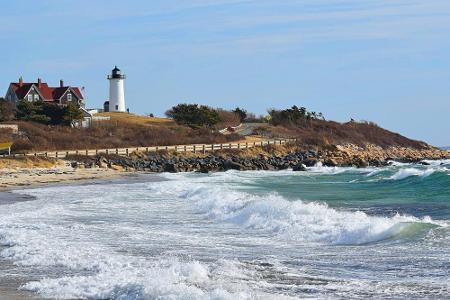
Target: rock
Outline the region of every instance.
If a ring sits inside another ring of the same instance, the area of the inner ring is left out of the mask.
[[[95,164],[101,168],[107,168],[108,166],[108,160],[104,157],[100,156]]]
[[[303,161],[303,164],[307,167],[312,167],[316,165],[318,161],[316,158],[310,157]]]
[[[236,170],[243,170],[244,168],[245,167],[241,164],[235,161],[231,160],[226,160],[224,164],[224,169],[227,170],[231,170],[229,169]]]
[[[198,171],[199,173],[203,173],[205,174],[209,173],[209,169],[205,166],[201,166],[199,170]]]
[[[118,165],[113,164],[111,165],[111,169],[112,169],[116,171],[123,171],[124,169],[124,167]]]
[[[176,164],[172,163],[166,163],[164,167],[164,171],[166,172],[175,173],[179,172],[178,166]]]
[[[364,168],[369,166],[368,162],[362,158],[361,157],[357,157],[355,158],[354,158],[352,162],[354,166],[355,165],[358,168]]]
[[[307,169],[305,165],[303,164],[299,164],[295,165],[292,169],[294,171],[307,171]]]
[[[323,164],[325,165],[323,166],[334,167],[338,166],[338,164],[335,159],[331,158],[326,158],[328,159],[325,159]]]

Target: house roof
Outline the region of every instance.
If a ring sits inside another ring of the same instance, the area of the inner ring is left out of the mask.
[[[43,83],[22,83],[22,85],[14,81],[11,85],[12,89],[16,94],[19,99],[23,99],[29,92],[32,87],[34,86],[36,90],[40,93],[44,101],[52,101],[59,100],[66,92],[69,88],[79,99],[84,99],[83,95],[78,87],[72,87],[68,86],[60,87],[49,87],[47,83],[41,82]]]

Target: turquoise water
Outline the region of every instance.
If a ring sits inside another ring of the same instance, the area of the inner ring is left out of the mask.
[[[36,200],[0,205],[0,225],[1,257],[16,266],[1,276],[18,276],[23,289],[44,297],[68,299],[294,299],[299,298],[340,299],[365,298],[398,299],[450,298],[450,161],[438,161],[425,165],[396,164],[390,167],[365,169],[314,167],[305,172],[234,171],[210,174],[186,173],[182,174],[142,175],[136,180],[77,186],[56,186],[15,192],[34,196]]]

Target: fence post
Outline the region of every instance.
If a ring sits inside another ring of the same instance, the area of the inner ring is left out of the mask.
[[[233,144],[229,143],[229,149],[232,149],[232,145]]]
[[[88,150],[86,148],[86,156],[90,155],[88,154]]]
[[[117,147],[115,151],[116,153],[117,156],[119,152]]]
[[[126,156],[129,156],[129,150],[130,149],[126,148]]]
[[[240,143],[237,144],[237,149],[240,150]]]
[[[108,155],[109,154],[109,150],[107,148],[106,150],[106,154]]]
[[[58,152],[55,152],[55,157],[58,158]]]
[[[206,152],[205,144],[204,143],[202,147],[203,149],[202,150],[204,155]]]
[[[246,149],[250,148],[248,146],[248,142],[246,142]]]
[[[196,153],[196,145],[194,143],[193,149],[193,153]]]
[[[185,154],[187,151],[187,147],[188,146],[184,145],[184,150]]]

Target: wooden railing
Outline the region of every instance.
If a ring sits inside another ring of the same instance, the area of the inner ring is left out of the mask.
[[[139,152],[154,152],[162,150],[168,151],[202,153],[226,149],[239,149],[237,150],[248,149],[254,147],[260,147],[268,145],[281,145],[296,141],[296,139],[275,139],[271,140],[267,140],[251,142],[216,144],[205,144],[183,145],[161,146],[138,147],[118,148],[99,149],[89,150],[70,150],[42,152],[15,153],[8,156],[15,157],[35,156],[57,158],[64,158],[71,155],[77,155],[94,156],[100,154],[108,154],[125,155],[127,156],[136,151]],[[5,157],[9,155],[2,155]]]

